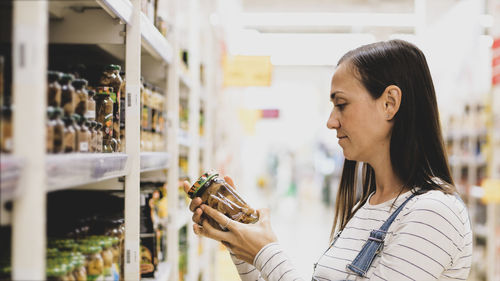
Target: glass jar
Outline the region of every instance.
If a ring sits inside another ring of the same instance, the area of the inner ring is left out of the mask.
[[[73,125],[73,121],[71,117],[66,116],[63,120],[65,125],[63,133],[64,137],[63,138],[63,142],[64,152],[66,153],[75,152],[76,150],[75,145],[76,147],[76,140],[75,131]]]
[[[110,96],[112,89],[109,87],[98,87],[98,93],[95,97],[96,101],[96,120],[103,125],[102,132],[103,130],[103,152],[112,152],[113,132],[113,102]]]
[[[59,81],[61,78],[61,73],[56,71],[48,71],[48,86],[47,97],[48,101],[47,102],[48,106],[57,107],[61,106],[61,84],[60,86]]]
[[[74,76],[70,74],[63,74],[61,80],[60,79],[61,85],[61,106],[63,109],[65,117],[66,116],[71,116],[74,112],[74,105],[76,98],[76,94],[74,89],[70,82],[74,80]]]
[[[70,118],[72,122],[71,126],[73,127],[75,134],[75,152],[79,152],[80,150],[80,145],[79,147],[80,142],[81,132],[80,130],[81,128],[78,123],[79,117],[79,115],[75,114],[73,114]]]
[[[91,133],[87,126],[89,124],[85,117],[79,116],[78,119],[78,125],[80,126],[80,130],[78,134],[78,140],[79,142],[78,147],[78,151],[84,153],[89,152],[90,143],[91,139]]]
[[[9,105],[5,104],[2,108],[1,113],[1,120],[0,124],[1,128],[0,133],[0,151],[3,152],[8,153],[12,152],[13,146],[12,115],[12,109]]]
[[[61,116],[63,112],[61,108],[54,108],[52,118],[54,122],[54,126],[53,147],[53,153],[62,153],[64,150],[63,141],[65,125],[61,118]]]
[[[88,91],[87,110],[85,116],[89,121],[94,121],[96,117],[96,103],[94,98],[95,94],[95,91],[93,90],[88,90]]]
[[[112,269],[113,261],[113,253],[111,249],[111,241],[106,237],[101,237],[99,241],[100,244],[102,248],[101,255],[103,259],[104,266],[104,270],[103,272],[105,281],[106,280],[112,279],[113,273]]]
[[[125,111],[126,105],[125,107],[126,97],[126,89],[125,72],[120,72],[120,76],[123,79],[120,90],[120,152],[123,152],[125,149]]]
[[[95,152],[101,153],[103,150],[103,138],[102,123],[98,122],[96,122],[96,135],[95,148]]]
[[[64,281],[64,276],[66,273],[63,267],[54,262],[48,262],[47,264],[46,273],[47,281]]]
[[[97,138],[96,127],[97,123],[94,121],[90,121],[90,122],[87,120],[89,130],[91,134],[89,144],[89,152],[94,153],[92,152],[96,152],[96,136]]]
[[[76,96],[77,98],[74,103],[75,105],[75,113],[84,116],[86,115],[87,111],[88,94],[86,88],[85,88],[88,84],[87,80],[83,79],[77,79],[72,82],[73,88],[74,86]]]
[[[85,257],[82,255],[80,254],[76,256],[75,263],[75,267],[73,271],[73,275],[74,275],[76,281],[87,281],[87,274],[86,269],[84,265]]]
[[[188,192],[188,196],[192,199],[196,197],[201,197],[203,204],[206,204],[222,213],[231,219],[239,222],[248,224],[257,222],[259,218],[258,213],[245,202],[232,186],[231,186],[221,177],[215,172],[210,171],[203,174],[193,185]],[[227,230],[211,218],[208,216],[208,222],[214,227],[221,230]]]
[[[55,122],[53,119],[53,111],[54,111],[53,107],[49,106],[47,109],[46,130],[46,152],[49,153],[53,153],[54,149],[54,136]]]
[[[102,257],[100,253],[102,247],[93,245],[87,242],[89,244],[84,244],[80,246],[80,250],[85,256],[85,261],[87,276],[87,280],[92,281],[98,280],[98,279],[102,278],[103,273],[104,269],[104,263]]]

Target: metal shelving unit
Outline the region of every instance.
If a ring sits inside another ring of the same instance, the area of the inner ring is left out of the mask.
[[[140,182],[142,177],[166,178],[168,203],[167,236],[167,262],[160,263],[154,278],[145,280],[177,280],[179,273],[179,229],[190,222],[190,213],[188,209],[179,209],[179,156],[180,146],[187,150],[189,159],[199,159],[200,143],[198,131],[200,99],[200,16],[200,0],[189,0],[189,27],[186,31],[176,29],[181,19],[176,16],[182,0],[169,0],[171,30],[166,39],[142,12],[140,0],[106,0],[84,1],[74,0],[52,1],[13,1],[13,97],[15,105],[14,118],[14,149],[12,155],[2,155],[0,164],[2,200],[12,201],[14,206],[10,223],[12,227],[12,280],[45,280],[46,222],[46,193],[67,189],[104,190],[124,191],[125,243],[125,280],[140,280]],[[52,44],[86,44],[95,45],[115,58],[124,62],[126,75],[125,108],[126,124],[125,153],[101,154],[80,154],[48,155],[45,151],[45,94],[32,95],[32,93],[45,93],[48,62],[48,46]],[[140,152],[140,79],[142,75],[167,91],[166,113],[167,145],[164,152]],[[189,230],[189,265],[186,280],[198,280],[198,238]],[[179,51],[180,32],[188,32],[190,59],[188,74],[182,71]],[[180,131],[179,126],[179,108],[181,87],[189,101],[189,131]],[[191,160],[188,175],[192,179],[198,177],[200,161]],[[212,152],[205,148],[203,167],[211,167]],[[207,126],[203,143],[210,148],[210,132]],[[207,87],[204,96],[207,101],[215,89]],[[210,115],[208,106],[205,110],[207,125]],[[217,63],[215,56],[210,62],[214,70]],[[212,70],[206,66],[207,74]],[[205,276],[202,280],[211,280]],[[208,22],[208,15],[203,18]]]

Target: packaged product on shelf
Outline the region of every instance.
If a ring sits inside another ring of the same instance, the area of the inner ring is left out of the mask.
[[[48,106],[47,110],[46,129],[46,152],[49,153],[53,153],[54,149],[54,134],[55,122],[53,119],[53,111],[54,111],[53,107]]]
[[[103,151],[103,138],[102,123],[98,122],[96,122],[96,133],[95,148],[95,152],[97,152],[99,153]]]
[[[232,186],[231,186],[221,177],[217,173],[210,171],[205,173],[196,181],[188,192],[189,198],[200,197],[204,203],[224,214],[231,219],[243,223],[254,223],[258,221],[258,213],[245,202]],[[217,229],[226,230],[225,227],[219,224],[211,218],[207,217],[208,222]]]
[[[75,134],[75,152],[80,152],[80,146],[81,128],[79,124],[78,125],[79,115],[75,114],[73,114],[70,118],[72,122],[71,125],[73,127]]]
[[[65,124],[63,141],[64,153],[68,153],[76,151],[75,147],[76,143],[75,131],[73,125],[73,121],[71,117],[66,116],[63,120]]]
[[[101,77],[100,83],[102,86],[106,86],[110,87],[111,91],[110,96],[113,101],[113,137],[116,141],[117,146],[113,151],[120,151],[120,112],[121,90],[123,81],[120,75],[121,66],[117,65],[111,64],[106,66],[104,71]]]
[[[96,133],[97,122],[95,121],[89,121],[91,122],[86,121],[89,123],[88,127],[91,134],[90,140],[89,143],[89,152],[96,152],[97,138],[97,131]]]
[[[79,251],[85,256],[86,260],[85,265],[86,263],[87,280],[93,281],[98,280],[103,277],[104,267],[104,262],[102,257],[100,253],[101,251],[101,247],[89,241],[88,242],[80,246]]]
[[[74,86],[76,96],[75,105],[75,113],[85,117],[87,110],[88,94],[86,88],[85,88],[88,84],[87,80],[83,79],[76,79],[72,82],[73,88]]]
[[[111,249],[111,244],[112,246],[111,240],[104,236],[100,236],[96,237],[93,237],[99,244],[101,247],[101,256],[103,260],[103,271],[104,281],[113,281],[113,273],[112,269],[113,259],[113,253]]]
[[[86,112],[85,117],[90,121],[94,121],[96,116],[96,103],[94,98],[95,94],[95,91],[93,90],[88,90],[87,111],[86,109]]]
[[[96,102],[96,120],[103,125],[102,132],[103,130],[103,152],[113,152],[113,146],[116,147],[116,140],[113,139],[113,101],[110,97],[110,94],[113,90],[109,87],[99,87],[97,95],[95,96]]]
[[[47,95],[48,103],[47,101],[48,106],[57,107],[61,106],[61,86],[59,83],[62,74],[60,72],[54,71],[48,71],[48,88]]]
[[[157,261],[155,239],[154,237],[141,237],[140,256],[141,254],[140,269],[141,277],[154,277],[154,272],[156,269]]]
[[[121,152],[125,151],[125,111],[126,105],[125,107],[126,95],[126,87],[125,72],[120,72],[120,75],[123,79],[120,90],[120,142]]]
[[[74,112],[74,106],[76,98],[75,90],[71,84],[71,83],[74,79],[73,75],[69,74],[63,74],[60,81],[61,87],[61,107],[62,107],[64,111],[64,115],[69,116],[71,116]]]
[[[78,114],[75,118],[79,127],[79,130],[77,134],[78,143],[77,146],[78,152],[89,152],[89,145],[91,138],[91,133],[86,125],[86,122],[88,125],[88,121],[82,116],[78,116]]]
[[[3,152],[8,153],[12,152],[13,146],[13,141],[12,136],[13,138],[12,132],[13,134],[12,127],[12,108],[8,104],[4,104],[1,110],[1,120],[0,124],[1,128],[0,133],[0,151]]]
[[[63,112],[61,108],[54,108],[52,116],[54,122],[53,149],[53,153],[60,153],[64,152],[63,140],[64,136],[65,125],[61,118],[61,116]]]

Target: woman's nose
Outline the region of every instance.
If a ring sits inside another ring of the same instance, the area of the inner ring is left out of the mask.
[[[329,118],[327,122],[327,127],[330,129],[338,129],[340,127],[340,123],[338,119],[336,118],[335,113],[336,112],[332,111]]]

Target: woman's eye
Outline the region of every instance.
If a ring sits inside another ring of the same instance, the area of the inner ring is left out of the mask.
[[[344,104],[336,104],[335,107],[342,111],[345,107],[346,106],[345,102]]]

